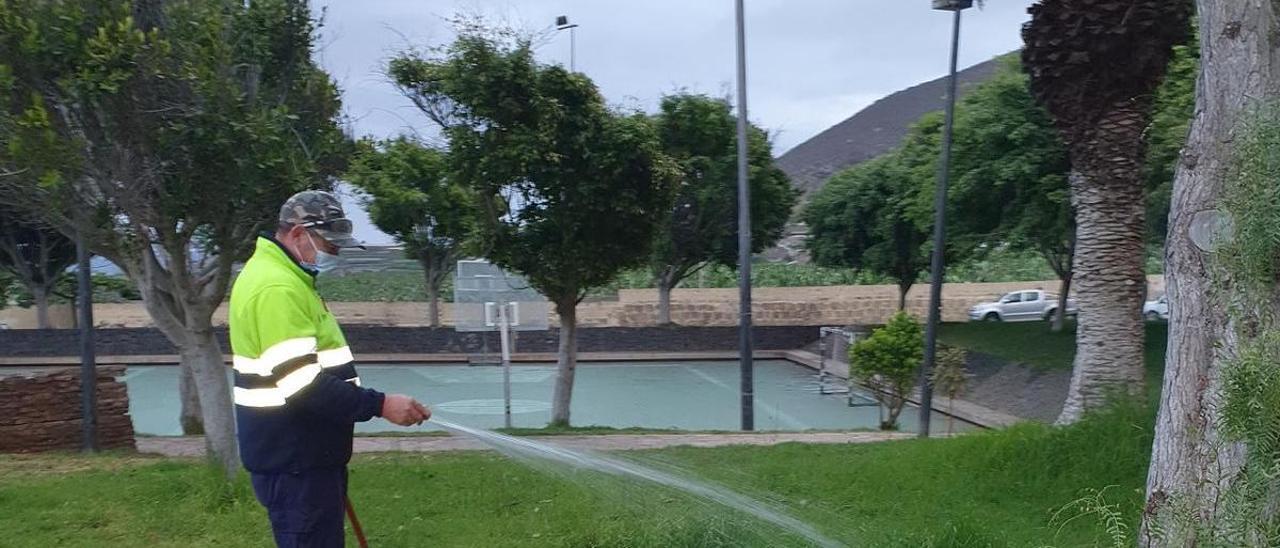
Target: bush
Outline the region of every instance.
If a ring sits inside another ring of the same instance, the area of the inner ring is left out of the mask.
[[[883,327],[875,330],[870,336],[851,347],[849,354],[852,378],[873,389],[877,400],[888,413],[887,418],[882,417],[880,428],[884,430],[896,430],[898,418],[914,385],[914,379],[923,357],[923,339],[921,325],[913,318],[901,310]]]

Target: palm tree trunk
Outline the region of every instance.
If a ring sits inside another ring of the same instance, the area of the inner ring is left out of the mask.
[[[1147,501],[1140,541],[1144,547],[1213,545],[1212,534],[1227,525],[1223,513],[1227,496],[1245,459],[1245,447],[1224,434],[1222,412],[1224,401],[1223,369],[1237,348],[1237,329],[1222,306],[1223,296],[1233,294],[1232,279],[1219,271],[1212,260],[1190,242],[1186,228],[1197,213],[1218,208],[1226,188],[1238,131],[1259,100],[1280,98],[1280,7],[1273,2],[1230,0],[1199,0],[1202,60],[1195,117],[1175,176],[1165,260],[1166,293],[1171,303],[1166,367],[1147,483]],[[1176,527],[1182,538],[1157,538],[1152,532]]]
[[[1103,406],[1111,396],[1121,393],[1137,394],[1143,387],[1144,371],[1143,356],[1142,287],[1145,282],[1143,261],[1145,226],[1144,188],[1142,178],[1144,111],[1129,103],[1111,106],[1072,154],[1075,168],[1081,176],[1071,178],[1072,200],[1077,213],[1077,239],[1073,270],[1077,287],[1078,312],[1077,349],[1069,392],[1058,423],[1069,424],[1078,420],[1090,410]]]

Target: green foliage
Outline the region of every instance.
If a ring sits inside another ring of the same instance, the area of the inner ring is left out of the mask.
[[[12,275],[4,271],[0,271],[0,311],[10,305],[17,288],[17,284]]]
[[[21,292],[29,296],[42,295],[46,301],[68,268],[76,259],[76,244],[61,233],[41,223],[27,219],[17,209],[0,206],[0,270],[9,274]]]
[[[348,145],[336,122],[341,110],[335,85],[310,58],[316,27],[306,2],[279,0],[241,2],[177,0],[165,2],[56,2],[9,0],[0,5],[0,154],[0,170],[20,173],[0,180],[0,201],[25,209],[62,230],[83,229],[92,249],[136,276],[151,270],[153,282],[181,291],[164,307],[178,323],[187,323],[186,304],[197,300],[219,301],[226,290],[232,263],[247,256],[259,230],[272,227],[280,203],[295,190],[325,185],[344,163]]]
[[[948,281],[984,281],[1001,276],[1022,280],[1038,280],[1069,275],[1074,251],[1074,211],[1070,204],[1069,161],[1058,131],[1028,90],[1028,79],[1014,56],[1008,57],[996,75],[967,94],[957,105],[948,201]],[[865,256],[874,245],[910,233],[885,230],[906,217],[923,231],[931,228],[943,118],[939,113],[930,113],[917,122],[897,150],[833,176],[803,213],[811,231],[810,249],[819,264],[858,267],[875,262],[875,272],[898,277],[881,263],[884,256]],[[1157,244],[1163,241],[1172,176],[1191,116],[1196,68],[1195,47],[1177,47],[1168,78],[1156,100],[1148,155],[1150,240]],[[1028,267],[1013,275],[984,267],[993,253],[1038,253],[1045,261],[1022,263]],[[918,272],[927,266],[923,259],[908,261],[910,238],[902,238],[902,254],[894,256],[904,272],[915,266]],[[1148,260],[1148,273],[1162,272],[1162,258]],[[928,249],[931,243],[922,231],[916,243]],[[904,201],[906,207],[888,207]]]
[[[939,347],[930,382],[936,392],[952,399],[957,398],[964,390],[972,376],[965,370],[967,354],[962,348],[949,347]]]
[[[662,152],[657,133],[648,117],[610,111],[595,85],[585,75],[537,63],[527,39],[512,41],[464,29],[455,42],[431,58],[411,52],[391,60],[388,71],[395,82],[442,128],[450,143],[450,177],[477,194],[482,217],[477,234],[483,254],[498,265],[524,275],[532,285],[562,308],[574,305],[592,288],[606,285],[623,269],[640,266],[648,257],[658,221],[668,214],[678,170]]]
[[[1102,523],[1113,548],[1123,548],[1134,545],[1133,535],[1121,503],[1108,502],[1107,493],[1113,486],[1108,486],[1102,489],[1087,489],[1082,497],[1072,502],[1055,512],[1052,521],[1061,530],[1074,521],[1081,519],[1096,519]]]
[[[447,152],[429,148],[405,137],[376,143],[366,141],[359,144],[357,153],[346,175],[347,180],[363,190],[370,197],[364,201],[374,224],[403,244],[407,255],[425,268],[428,299],[438,299],[440,290],[449,278],[455,263],[462,257],[474,230],[476,214],[475,201],[470,190],[448,176]],[[438,318],[432,318],[434,326],[438,324]]]
[[[333,302],[424,302],[428,301],[423,280],[423,272],[409,271],[351,273],[339,276],[322,276],[317,279],[317,289],[325,300]],[[439,298],[449,301],[453,299],[452,285],[454,279],[450,276],[446,276],[440,287]]]
[[[683,93],[664,97],[655,121],[664,152],[678,164],[681,176],[674,204],[656,235],[651,269],[659,281],[673,287],[699,266],[708,263],[729,266],[737,264],[737,156],[736,119],[727,100]],[[785,174],[774,164],[771,143],[763,130],[753,125],[749,127],[748,153],[752,230],[752,252],[758,252],[778,242],[798,195]]]
[[[812,199],[802,215],[812,234],[808,246],[815,262],[822,266],[851,268],[893,278],[903,295],[918,278],[929,262],[923,245],[929,236],[906,214],[917,198],[920,186],[896,155],[888,155],[865,162],[835,175]]]
[[[1010,56],[995,76],[964,97],[957,109],[952,170],[953,185],[949,188],[948,205],[951,216],[948,228],[963,238],[954,244],[960,253],[983,244],[989,247],[1006,245],[1040,253],[1059,278],[1071,272],[1075,228],[1068,184],[1069,163],[1065,149],[1048,116],[1032,97],[1028,89],[1028,80],[1015,58]],[[930,193],[934,185],[925,178]],[[931,211],[932,204],[920,204]]]
[[[1194,37],[1191,43],[1175,46],[1163,83],[1157,91],[1153,108],[1152,121],[1147,133],[1146,183],[1148,196],[1147,222],[1149,243],[1162,244],[1167,234],[1169,213],[1174,178],[1195,108],[1196,80],[1199,73],[1199,46]]]
[[[923,334],[920,324],[908,314],[900,311],[884,326],[873,331],[871,335],[849,348],[849,358],[851,378],[874,389],[876,398],[888,411],[888,419],[882,420],[881,428],[888,430],[897,429],[897,420],[915,383],[915,378],[923,359]]]

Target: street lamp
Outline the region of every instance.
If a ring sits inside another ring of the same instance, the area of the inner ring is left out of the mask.
[[[576,24],[571,24],[567,16],[561,15],[556,18],[556,26],[558,31],[569,30],[571,43],[571,55],[570,64],[571,72],[576,72],[576,40],[575,29],[579,26]]]
[[[935,190],[935,204],[933,247],[930,275],[931,279],[928,315],[923,363],[919,372],[919,383],[921,387],[919,437],[927,438],[929,434],[932,404],[931,372],[936,362],[937,335],[941,319],[941,297],[945,266],[944,262],[945,240],[945,209],[951,157],[953,125],[957,91],[957,67],[962,11],[973,6],[973,0],[932,0],[933,9],[953,12],[953,28],[942,149],[938,172],[938,183]]]
[[[739,337],[741,428],[745,431],[754,430],[754,401],[751,272],[751,234],[749,174],[747,157],[748,149],[748,120],[746,78],[745,19],[743,0],[736,0],[737,104],[738,228],[740,313],[739,324]]]

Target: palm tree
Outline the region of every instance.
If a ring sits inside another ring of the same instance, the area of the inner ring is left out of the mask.
[[[1141,309],[1145,291],[1144,260],[1144,187],[1142,177],[1146,129],[1150,123],[1154,92],[1164,77],[1173,46],[1189,38],[1190,0],[1043,0],[1029,9],[1033,19],[1024,26],[1023,64],[1030,77],[1031,91],[1053,118],[1069,150],[1073,168],[1083,176],[1072,178],[1072,201],[1077,213],[1077,242],[1074,271],[1080,312],[1074,372],[1068,397],[1058,423],[1074,423],[1086,410],[1102,405],[1113,391],[1137,392],[1143,386],[1143,327]]]

